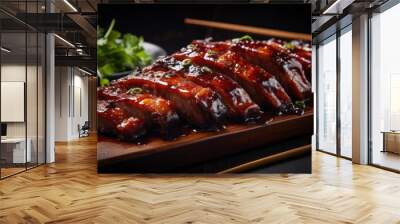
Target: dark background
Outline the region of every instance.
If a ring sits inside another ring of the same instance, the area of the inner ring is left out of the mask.
[[[113,18],[117,19],[115,29],[123,33],[130,33],[144,37],[145,41],[157,44],[165,49],[167,53],[171,53],[190,43],[194,39],[202,39],[208,37],[212,37],[216,40],[221,40],[230,39],[243,36],[247,33],[233,32],[225,30],[213,29],[197,26],[184,24],[184,18],[191,18],[209,20],[276,29],[311,34],[311,5],[307,4],[301,5],[243,4],[229,5],[208,5],[198,4],[194,5],[156,4],[104,5],[100,4],[98,8],[98,23],[100,27],[107,28]],[[250,34],[253,38],[260,39],[266,39],[267,37]]]

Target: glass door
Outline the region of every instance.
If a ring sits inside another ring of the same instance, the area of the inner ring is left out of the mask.
[[[37,166],[46,162],[45,161],[45,61],[46,56],[45,49],[45,35],[38,30],[11,16],[0,12],[0,17],[7,18],[8,23],[0,23],[0,83],[0,103],[1,138],[0,151],[0,178],[4,178]],[[21,16],[25,15],[22,12],[33,13],[40,13],[44,12],[42,6],[45,1],[20,1],[16,6],[21,10]],[[0,7],[12,4],[12,2],[5,3],[1,2]]]
[[[371,69],[370,86],[371,90],[370,105],[370,139],[371,143],[370,154],[370,162],[375,165],[395,170],[400,171],[400,102],[399,98],[400,94],[400,74],[399,57],[400,45],[396,44],[400,38],[400,30],[396,28],[400,19],[400,3],[385,11],[373,15],[371,19]]]
[[[337,135],[336,110],[337,92],[336,83],[337,79],[336,62],[337,61],[336,54],[337,50],[336,43],[336,36],[334,35],[319,45],[317,52],[317,90],[317,114],[318,112],[317,125],[318,130],[317,137],[317,149],[323,151],[336,154],[337,148]]]
[[[340,136],[340,156],[351,158],[352,156],[352,31],[351,25],[340,31],[341,35],[339,39],[339,45],[340,79],[340,86],[339,97],[340,107],[339,105],[340,114],[339,118],[340,122],[339,130]]]
[[[31,152],[29,147],[29,143],[27,144],[26,102],[26,91],[27,69],[26,63],[27,59],[26,44],[26,32],[3,32],[1,35],[1,82],[1,123],[2,127],[1,152],[1,173],[2,177],[6,177],[22,171],[26,170],[26,163],[31,161]]]

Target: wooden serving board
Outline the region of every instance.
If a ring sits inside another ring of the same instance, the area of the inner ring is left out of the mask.
[[[168,141],[157,138],[150,139],[144,144],[139,145],[135,143],[123,142],[113,138],[99,136],[97,145],[98,169],[99,173],[110,172],[130,172],[134,173],[151,172],[167,172],[176,168],[188,166],[223,157],[229,155],[283,141],[301,136],[312,135],[313,131],[313,115],[312,108],[308,108],[303,115],[288,115],[276,116],[266,123],[260,124],[230,124],[223,131],[213,132],[203,132],[191,133],[185,136],[181,136],[174,140]]]

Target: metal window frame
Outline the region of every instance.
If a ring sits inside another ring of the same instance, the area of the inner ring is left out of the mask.
[[[372,24],[373,14],[375,13],[379,14],[383,13],[391,8],[400,4],[400,0],[389,0],[380,6],[372,10],[368,11],[368,33],[367,37],[368,43],[368,51],[367,55],[368,65],[367,75],[368,85],[368,116],[368,156],[368,162],[367,160],[368,165],[396,173],[400,173],[400,170],[379,164],[373,162],[373,156],[372,123],[372,104],[373,106],[372,98],[372,94],[373,90],[372,85],[372,55],[373,51],[372,46]]]
[[[315,56],[316,64],[316,95],[315,93],[316,101],[316,117],[317,115],[316,123],[317,121],[316,128],[316,149],[317,151],[349,160],[352,160],[352,158],[342,155],[341,144],[341,127],[340,106],[341,100],[340,87],[341,75],[340,41],[341,36],[347,32],[351,32],[351,28],[352,23],[351,23],[341,28],[338,25],[336,28],[336,32],[331,35],[320,41],[316,45],[316,58]],[[319,121],[318,117],[319,111],[319,92],[320,88],[319,83],[319,59],[320,55],[319,54],[319,50],[320,44],[327,41],[336,41],[336,152],[334,153],[330,152],[319,147]],[[333,39],[332,36],[336,36]]]
[[[46,33],[40,31],[34,28],[23,22],[25,30],[20,33],[25,34],[25,68],[24,101],[24,109],[25,131],[25,169],[19,171],[6,176],[2,175],[1,166],[0,169],[0,180],[2,180],[27,171],[34,168],[38,167],[46,163],[47,159],[47,155],[46,151],[47,147],[47,128],[46,130],[47,122],[47,112],[46,114],[47,102],[46,98],[47,96],[47,82],[44,81],[44,97],[42,106],[45,110],[44,111],[43,124],[44,122],[44,137],[43,135],[44,143],[43,147],[44,156],[43,154],[44,163],[39,163],[39,109],[39,81],[38,83],[39,71],[38,67],[39,65],[39,33],[46,34],[43,37],[44,51],[42,51],[45,65],[42,71],[42,75],[45,81],[46,80],[47,74],[47,59],[47,44]],[[28,144],[27,140],[28,136],[28,125],[27,100],[28,62],[28,29],[37,34],[36,35],[36,44],[37,42],[36,51],[36,57],[37,55],[36,64],[36,105],[37,105],[36,110],[36,138],[37,142],[36,163],[31,166],[28,166],[27,157],[28,157],[27,152]],[[10,14],[6,11],[0,8],[1,11],[6,14],[20,22],[20,20]],[[0,52],[0,83],[1,81],[1,77],[2,57]],[[39,5],[39,0],[36,0],[36,10],[38,13]],[[27,11],[27,0],[25,0],[25,11]],[[0,32],[0,44],[1,46],[2,33],[4,32]],[[1,155],[1,143],[0,145],[0,157]],[[0,102],[1,100],[1,91],[0,92]],[[0,116],[0,122],[1,120],[1,114]],[[1,84],[0,89],[1,90]],[[1,111],[1,105],[0,108]]]

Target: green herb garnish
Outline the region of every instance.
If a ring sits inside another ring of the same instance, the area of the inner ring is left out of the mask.
[[[248,35],[245,35],[239,38],[232,39],[233,44],[234,43],[237,43],[241,41],[253,41],[253,38],[252,37]]]
[[[130,88],[127,92],[128,94],[133,95],[138,94],[143,92],[143,89],[139,88],[140,87],[136,87],[134,88]]]
[[[187,45],[188,50],[189,49],[196,50],[197,46],[196,48],[196,45],[192,44],[191,44]]]
[[[143,43],[143,38],[128,33],[123,35],[120,32],[113,30],[115,25],[115,21],[114,18],[106,32],[100,27],[98,27],[97,38],[97,51],[98,73],[101,86],[108,85],[110,77],[115,73],[133,70],[139,67],[143,67],[151,63],[152,59],[149,54],[146,53],[142,45]]]
[[[191,59],[184,59],[182,62],[182,66],[185,67],[187,67],[191,65],[192,63]]]
[[[295,48],[295,45],[289,42],[286,43],[282,46],[287,49],[292,50]]]
[[[306,104],[305,101],[295,101],[294,104],[297,108],[301,109],[305,109],[306,108]]]
[[[218,53],[216,51],[212,50],[208,50],[207,53],[209,55],[215,55]]]

